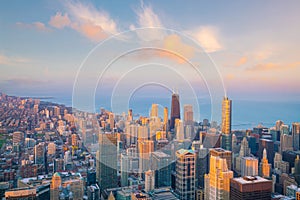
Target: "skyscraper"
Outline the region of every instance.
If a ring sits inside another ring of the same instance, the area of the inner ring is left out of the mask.
[[[235,164],[235,168],[237,172],[241,172],[241,161],[243,157],[250,156],[250,150],[248,142],[246,138],[247,137],[244,137],[241,143],[241,147],[240,150],[239,155],[240,156],[236,157]]]
[[[222,130],[221,130],[223,134],[227,134],[227,135],[231,133],[231,127],[232,111],[232,101],[227,98],[229,97],[224,97],[223,101],[222,102]]]
[[[101,191],[108,188],[112,188],[117,186],[117,135],[113,133],[103,133],[99,134],[99,150],[97,153],[97,160],[96,164],[97,176],[98,181]]]
[[[180,120],[179,119],[178,124],[176,130],[176,139],[179,140],[184,140],[185,138],[184,129],[184,125],[182,121]]]
[[[271,198],[272,186],[272,181],[264,179],[264,178],[257,176],[253,177],[247,176],[249,177],[243,177],[235,178],[231,179],[230,184],[230,199],[233,200],[241,200],[239,199],[248,200],[258,199],[263,200],[270,200]]]
[[[267,151],[265,148],[263,151],[263,157],[260,164],[260,176],[262,176],[264,178],[270,178],[271,172],[271,164],[268,163],[267,155]]]
[[[221,143],[223,148],[227,150],[231,150],[232,149],[231,134],[231,129],[232,111],[232,101],[227,98],[229,97],[224,97],[223,101],[222,102],[222,130],[221,128],[222,136],[222,141]]]
[[[172,94],[171,111],[171,116],[170,125],[170,129],[174,129],[175,125],[175,119],[180,119],[180,106],[179,95],[175,93]]]
[[[166,106],[164,109],[164,117],[163,115],[164,119],[163,121],[164,123],[164,131],[168,131],[169,125],[168,113],[168,109]]]
[[[35,144],[34,150],[35,160],[35,164],[44,164],[45,162],[45,148],[44,143],[40,143],[36,145]]]
[[[132,121],[133,120],[132,109],[129,109],[128,112],[127,121]]]
[[[293,123],[292,125],[292,129],[293,143],[293,147],[295,151],[300,150],[300,124],[298,121],[297,123]]]
[[[150,112],[150,117],[158,117],[158,104],[152,104],[151,113]]]
[[[257,176],[258,174],[258,159],[257,159],[253,157],[243,157],[241,160],[241,174],[242,178],[244,176]]]
[[[209,160],[209,150],[208,148],[204,148],[201,144],[199,148],[194,147],[197,146],[194,144],[198,142],[194,141],[192,145],[193,151],[194,149],[197,153],[196,171],[197,182],[197,186],[203,188],[204,188],[204,177],[209,171],[208,172]]]
[[[193,123],[193,119],[194,121],[193,116],[193,106],[188,104],[189,105],[184,105],[184,125],[192,125]]]
[[[154,190],[155,184],[155,175],[153,171],[151,170],[149,170],[145,172],[145,190],[146,192],[150,192],[150,191]]]
[[[229,200],[230,198],[230,179],[233,178],[233,171],[228,170],[226,159],[221,158],[217,156],[211,156],[210,159],[210,167],[209,174],[205,175],[205,199],[210,200]]]
[[[163,152],[159,151],[155,151],[152,155],[152,170],[156,171],[155,172],[155,186],[158,187],[163,187],[170,186],[171,184],[171,169],[172,171],[171,165],[172,159],[171,161],[171,156]]]
[[[181,200],[187,200],[194,199],[195,197],[195,193],[196,175],[195,171],[196,165],[196,154],[194,150],[189,150],[181,149],[177,151],[176,152],[176,176],[175,191],[178,195]]]
[[[231,170],[232,160],[232,152],[227,150],[225,150],[221,148],[214,148],[210,150],[210,156],[213,156],[222,158],[226,160],[227,166],[228,169]]]
[[[109,113],[109,120],[110,130],[113,131],[115,123],[114,118],[114,114],[113,113]]]
[[[143,141],[138,141],[139,160],[139,169],[141,173],[142,173],[149,170],[150,168],[150,161],[152,152],[154,152],[154,142],[151,140],[141,140]]]

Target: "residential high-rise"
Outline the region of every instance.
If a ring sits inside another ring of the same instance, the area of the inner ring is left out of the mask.
[[[263,178],[258,176],[247,176],[245,177],[240,177],[231,179],[230,184],[230,199],[233,200],[241,200],[239,199],[248,200],[258,199],[263,200],[270,200],[271,198],[272,186],[272,181]]]
[[[133,120],[132,109],[129,109],[128,112],[127,121],[132,121]]]
[[[55,172],[60,172],[64,170],[64,159],[60,158],[56,158],[58,159],[54,159],[53,163],[54,161],[54,165],[53,170]]]
[[[50,142],[48,145],[48,155],[55,155],[56,151],[56,144],[54,142]]]
[[[113,113],[109,113],[109,117],[108,121],[109,119],[110,130],[113,131],[115,124],[114,118],[114,114]]]
[[[196,156],[197,156],[194,150],[189,150],[181,149],[177,151],[176,152],[176,176],[175,191],[181,200],[187,200],[194,199],[195,197],[196,171],[195,172],[196,164]]]
[[[257,159],[253,157],[243,157],[241,160],[241,174],[242,178],[244,176],[257,176],[258,174],[258,159]]]
[[[297,123],[293,123],[292,126],[292,131],[293,143],[293,147],[295,151],[300,150],[300,124],[298,121]]]
[[[117,175],[117,134],[113,133],[102,133],[100,134],[99,135],[99,150],[97,153],[97,157],[96,168],[97,178],[99,185],[101,191],[108,188],[113,188],[117,186],[117,180],[118,182]]]
[[[270,178],[271,174],[271,164],[268,163],[267,155],[267,151],[265,148],[263,151],[263,157],[260,164],[260,176],[262,176],[264,178]]]
[[[78,148],[78,138],[77,134],[72,134],[71,138],[72,146],[77,146]]]
[[[13,132],[13,142],[14,144],[18,144],[22,145],[24,142],[25,138],[25,134],[23,132],[17,131],[15,132]]]
[[[184,125],[193,125],[193,120],[194,122],[193,115],[193,106],[189,104],[188,105],[184,105]]]
[[[141,140],[143,141],[138,141],[138,145],[139,159],[139,169],[141,173],[142,173],[149,170],[150,168],[150,161],[152,152],[154,152],[154,142],[151,140]]]
[[[225,159],[227,164],[227,167],[230,171],[232,168],[231,169],[232,161],[232,152],[221,148],[212,148],[214,149],[210,149],[210,156],[213,156],[223,158]]]
[[[57,106],[52,107],[54,108],[53,114],[55,115],[53,116],[59,116],[60,114],[60,108]]]
[[[233,177],[233,171],[230,171],[227,166],[227,160],[217,156],[213,156],[210,156],[210,167],[209,174],[205,174],[205,199],[210,200],[229,200],[230,198],[230,181]]]
[[[170,125],[170,129],[174,129],[175,125],[175,119],[180,119],[180,106],[179,95],[175,93],[173,93],[172,96],[171,108]]]
[[[181,119],[180,121],[179,119],[178,124],[176,128],[176,139],[179,140],[183,140],[185,139],[184,126],[184,125]]]
[[[35,145],[34,149],[35,163],[36,164],[44,164],[45,162],[45,148],[44,143],[40,143],[36,145]]]
[[[163,121],[164,125],[164,131],[168,131],[169,125],[168,110],[168,109],[166,106],[164,109],[164,117],[163,115],[164,119]]]
[[[158,104],[152,104],[151,113],[150,112],[150,117],[158,117]]]
[[[280,150],[281,154],[282,152],[290,150],[291,152],[293,149],[293,145],[295,141],[293,141],[293,136],[291,135],[285,134],[281,134],[280,137]]]
[[[155,176],[154,171],[150,170],[149,170],[145,172],[145,191],[148,192],[153,191],[155,186]]]

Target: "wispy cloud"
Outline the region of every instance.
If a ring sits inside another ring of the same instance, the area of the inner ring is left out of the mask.
[[[49,30],[48,26],[47,28],[45,24],[41,22],[25,23],[21,22],[17,22],[16,25],[21,28],[35,29],[35,30],[47,32],[51,30],[50,28]]]
[[[223,49],[223,47],[221,43],[220,42],[219,35],[219,31],[216,27],[212,26],[202,26],[193,30],[187,31],[195,40],[199,42],[199,43],[204,49],[207,53],[210,53],[218,51]]]
[[[185,62],[183,58],[187,59],[191,59],[194,55],[194,49],[193,47],[186,44],[181,40],[180,36],[176,35],[177,34],[173,34],[165,37],[163,44],[163,49],[167,49],[166,50],[171,52],[175,52],[177,54],[174,54],[166,52],[160,52],[160,56],[166,56],[174,59],[180,63],[181,63]],[[175,55],[178,54],[179,54],[179,56]]]
[[[155,13],[150,5],[147,6],[143,4],[143,2],[142,1],[140,9],[135,10],[137,17],[137,22],[139,27],[163,27],[163,25],[158,15]]]
[[[28,63],[32,60],[29,59],[20,57],[15,57],[9,56],[2,54],[0,54],[0,65],[9,65],[7,66],[14,65]]]
[[[245,56],[242,57],[237,61],[236,66],[241,66],[247,63],[248,62],[248,58]]]
[[[164,26],[158,14],[154,12],[153,8],[149,5],[144,5],[143,1],[141,4],[139,8],[135,9],[134,10],[137,18],[136,23],[137,24],[131,24],[129,28],[131,30],[133,30],[137,28],[154,28],[152,29],[142,30],[140,29],[136,31],[137,34],[142,41],[162,41],[166,35],[165,31],[163,30]],[[160,29],[155,29],[158,28]]]
[[[300,67],[300,62],[295,62],[284,64],[279,63],[275,63],[269,62],[270,63],[265,63],[257,64],[252,67],[245,69],[248,71],[256,71],[254,72],[261,71],[265,71],[282,70],[286,70],[298,67]]]
[[[66,13],[62,14],[61,12],[57,12],[55,15],[50,18],[49,25],[58,29],[62,29],[63,28],[68,27],[78,32],[87,38],[93,41],[97,42],[109,36],[109,35],[117,33],[118,31],[116,22],[112,19],[106,11],[97,9],[93,5],[85,3],[69,1],[65,5]]]

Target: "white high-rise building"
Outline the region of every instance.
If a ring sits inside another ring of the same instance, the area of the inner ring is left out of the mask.
[[[149,170],[145,172],[145,190],[146,192],[150,192],[150,191],[154,190],[155,184],[155,175],[154,171],[150,170]]]
[[[257,159],[253,157],[243,157],[241,160],[241,174],[242,178],[244,176],[257,176],[258,174],[258,159]]]

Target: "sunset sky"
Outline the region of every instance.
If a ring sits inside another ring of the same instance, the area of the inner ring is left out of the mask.
[[[300,97],[300,11],[300,1],[279,1],[275,0],[259,1],[237,1],[233,2],[223,1],[216,2],[208,1],[162,1],[53,1],[8,1],[1,1],[0,12],[0,90],[12,95],[48,95],[71,94],[75,77],[80,64],[90,51],[100,42],[114,34],[125,31],[145,27],[162,27],[172,29],[188,35],[198,42],[214,61],[218,67],[224,80],[225,87],[231,99],[245,99],[299,101]],[[176,48],[188,57],[194,55],[187,44],[180,43],[183,39],[175,34],[164,37],[165,44],[175,44]]]

